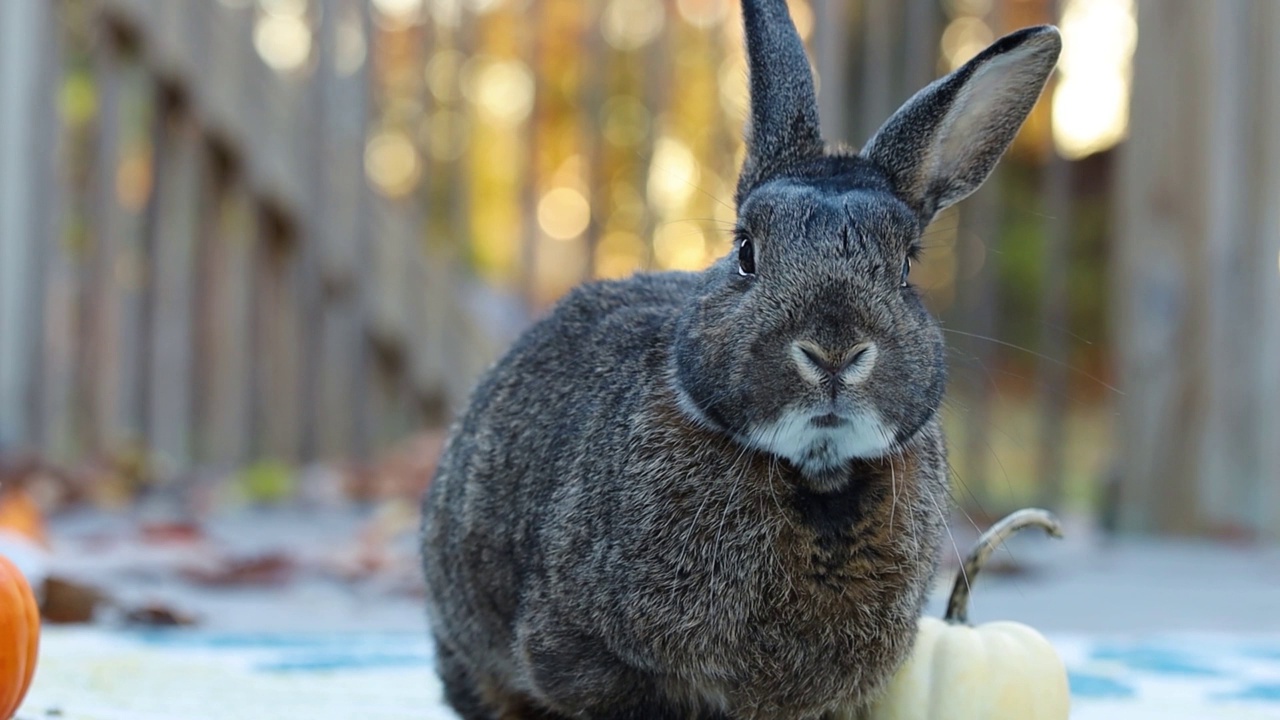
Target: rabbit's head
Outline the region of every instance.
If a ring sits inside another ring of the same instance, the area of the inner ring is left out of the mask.
[[[1036,102],[1061,50],[1058,32],[1052,27],[1029,28],[1004,37],[959,69],[924,88],[893,115],[860,152],[827,151],[819,131],[817,106],[810,66],[784,0],[743,0],[751,91],[748,151],[738,185],[736,241],[732,252],[705,271],[702,291],[682,313],[674,355],[675,378],[684,409],[699,421],[729,433],[743,443],[787,459],[819,489],[833,489],[851,458],[879,458],[910,439],[937,412],[945,386],[945,355],[941,332],[907,279],[912,260],[920,251],[921,233],[937,212],[969,195],[986,179]]]

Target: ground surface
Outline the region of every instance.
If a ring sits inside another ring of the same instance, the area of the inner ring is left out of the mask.
[[[355,538],[368,537],[371,520],[366,514],[334,512],[244,513],[208,523],[196,542],[160,542],[139,540],[137,518],[82,516],[58,521],[52,571],[99,585],[123,607],[155,602],[197,617],[196,628],[163,632],[120,627],[117,612],[103,611],[95,625],[49,628],[36,684],[19,718],[33,720],[55,713],[72,720],[176,720],[328,718],[446,718],[425,637],[410,528],[375,545],[376,562],[356,562],[350,550]],[[1280,718],[1280,550],[1133,541],[1107,543],[1073,522],[1066,542],[1023,537],[1011,549],[1015,572],[983,576],[974,591],[973,620],[1016,619],[1048,633],[1072,670],[1073,720]],[[252,557],[266,553],[286,558],[286,571],[270,578],[211,586],[193,581],[190,568],[215,568],[229,557]],[[973,534],[957,527],[956,543],[967,548]],[[941,607],[942,583],[934,607]]]

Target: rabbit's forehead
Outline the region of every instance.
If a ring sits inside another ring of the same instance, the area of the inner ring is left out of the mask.
[[[802,237],[810,242],[826,238],[837,239],[849,233],[865,239],[910,241],[920,230],[918,217],[900,200],[891,194],[877,189],[834,190],[797,181],[774,181],[756,190],[741,207],[740,216],[741,225],[750,232],[768,236]]]

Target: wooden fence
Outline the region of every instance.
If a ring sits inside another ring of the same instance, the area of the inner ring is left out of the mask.
[[[1144,0],[1139,6],[1142,30],[1135,59],[1134,128],[1140,128],[1123,150],[1117,207],[1119,223],[1115,259],[1115,342],[1125,397],[1120,406],[1121,449],[1116,480],[1120,526],[1133,531],[1207,534],[1224,537],[1280,539],[1280,197],[1280,53],[1272,32],[1280,23],[1280,5],[1266,1],[1242,0],[1202,3],[1191,0]]]
[[[308,6],[315,44],[303,67],[286,73],[267,68],[254,46],[256,9],[251,3],[204,0],[17,0],[0,8],[3,53],[4,217],[0,302],[0,438],[41,448],[58,460],[92,457],[137,442],[178,466],[235,463],[261,457],[296,460],[367,453],[371,447],[442,417],[466,393],[467,371],[447,372],[441,346],[466,346],[464,307],[452,302],[453,274],[445,262],[432,266],[411,204],[370,191],[365,171],[366,138],[380,100],[373,77],[377,48],[368,2],[325,0]],[[334,47],[343,41],[364,56],[337,68]]]
[[[532,3],[341,0],[6,0],[0,14],[0,442],[38,447],[55,460],[75,462],[138,445],[181,467],[363,455],[419,426],[443,423],[460,407],[474,378],[519,327],[577,281],[647,268],[697,267],[729,246],[724,226],[741,140],[742,70],[733,0],[536,0]],[[1044,100],[987,188],[934,222],[916,278],[949,333],[954,383],[946,406],[959,504],[974,518],[1030,503],[1109,511],[1122,527],[1180,531],[1238,527],[1251,534],[1277,525],[1276,376],[1264,359],[1274,355],[1275,233],[1266,193],[1274,191],[1272,57],[1261,30],[1274,24],[1263,3],[1140,2],[1144,39],[1134,78],[1134,118],[1118,175],[1106,143],[1069,161],[1055,151],[1056,101],[1078,114],[1097,98]],[[1005,30],[1060,20],[1097,52],[1097,29],[1131,33],[1126,1],[791,0],[819,73],[821,111],[828,136],[859,145],[903,99]],[[1191,315],[1161,315],[1159,297],[1187,300]],[[1174,397],[1204,422],[1181,423],[1167,398]],[[1160,257],[1167,236],[1182,238],[1176,264]],[[1244,68],[1261,83],[1256,93],[1235,82]],[[1220,296],[1244,267],[1251,282]],[[1193,5],[1214,33],[1183,17]],[[1174,478],[1175,500],[1161,499],[1164,478]]]
[[[4,280],[0,292],[0,430],[7,442],[30,443],[63,460],[92,457],[133,441],[182,467],[273,457],[294,461],[362,453],[421,424],[442,422],[459,406],[476,374],[516,327],[575,281],[620,272],[609,252],[638,241],[637,267],[696,266],[727,246],[723,212],[741,143],[741,109],[728,91],[741,77],[736,3],[542,2],[483,15],[431,3],[390,31],[368,0],[298,1],[311,43],[286,71],[265,65],[259,36],[269,4],[242,0],[21,0],[4,5],[5,99],[5,181]],[[1083,259],[1051,255],[1067,245],[1066,207],[1077,199],[1063,163],[1050,163],[1046,104],[988,191],[937,221],[921,279],[953,334],[957,384],[951,403],[959,496],[973,510],[994,512],[1031,496],[1055,505],[1067,496],[1062,478],[1077,456],[1063,451],[1072,382],[1066,280]],[[847,2],[796,2],[823,87],[821,108],[829,135],[858,144],[904,99],[992,33],[1055,17],[1050,2],[997,3],[973,17],[932,0]],[[484,124],[508,99],[467,93],[468,59],[481,56],[499,78],[531,73],[536,90],[522,120]],[[589,221],[574,234],[544,216],[550,198],[587,198]],[[405,153],[372,156],[387,128],[402,129],[422,167],[401,167]],[[421,181],[391,193],[368,183],[378,161]],[[663,173],[688,155],[701,171],[664,185]],[[1001,265],[1007,255],[1031,264],[1032,285],[1017,287],[1020,268]],[[614,132],[612,116],[647,118]],[[1089,475],[1097,462],[1086,458],[1073,472]]]

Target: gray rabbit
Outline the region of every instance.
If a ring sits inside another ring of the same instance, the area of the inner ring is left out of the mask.
[[[946,377],[943,338],[907,278],[923,230],[937,212],[969,195],[985,180],[1034,105],[1060,53],[1060,37],[1053,27],[1030,28],[1005,36],[964,66],[913,96],[858,153],[824,146],[810,67],[784,0],[743,0],[751,90],[748,152],[737,189],[737,238],[732,252],[701,273],[656,273],[578,287],[527,332],[485,376],[451,437],[424,503],[423,549],[430,622],[448,702],[467,720],[510,718],[648,720],[685,718],[802,719],[855,715],[866,707],[909,651],[942,541],[948,499],[946,451],[938,414]]]

